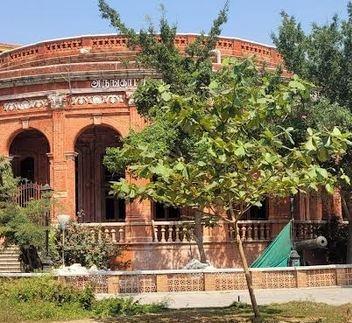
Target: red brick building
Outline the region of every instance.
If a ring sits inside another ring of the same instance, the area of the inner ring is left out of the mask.
[[[131,96],[139,81],[154,72],[141,69],[135,64],[136,53],[126,48],[126,39],[122,36],[102,36],[86,36],[48,41],[17,48],[0,45],[0,70],[0,154],[11,158],[15,175],[40,184],[50,184],[58,201],[53,217],[63,212],[73,217],[80,213],[80,221],[93,228],[99,223],[103,225],[102,234],[110,235],[114,241],[128,245],[125,257],[132,260],[132,269],[180,268],[197,253],[194,242],[186,240],[183,232],[182,211],[171,209],[149,201],[128,203],[112,198],[109,194],[109,181],[115,178],[102,167],[102,160],[106,147],[118,146],[131,129],[138,130],[144,126],[143,119],[138,115]],[[291,217],[290,199],[266,201],[262,210],[252,210],[248,215],[248,219],[241,222],[242,234],[250,259],[254,259],[266,244]],[[333,213],[341,216],[341,208],[338,193],[333,199],[315,194],[308,197],[298,197],[294,203],[294,215],[296,219],[296,235],[302,237],[311,236],[315,221],[320,221]],[[214,67],[221,62],[221,56],[242,57],[254,55],[271,67],[281,64],[281,57],[273,47],[238,39],[220,38],[217,45],[220,55],[214,56]],[[217,267],[231,267],[237,264],[237,254],[232,245],[231,231],[224,224],[214,229],[205,228],[205,244],[210,261]],[[180,50],[195,39],[196,35],[179,35],[175,41]]]

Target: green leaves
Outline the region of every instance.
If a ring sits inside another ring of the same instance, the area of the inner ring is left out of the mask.
[[[208,208],[226,211],[230,206],[243,205],[245,209],[252,205],[258,205],[266,196],[285,196],[296,193],[301,190],[317,189],[325,185],[331,191],[335,182],[335,178],[329,169],[323,168],[318,162],[328,162],[332,155],[336,157],[343,153],[343,147],[348,144],[348,135],[336,129],[316,131],[310,128],[306,129],[306,137],[296,141],[291,138],[295,131],[294,126],[284,127],[279,121],[285,119],[288,112],[301,101],[301,92],[309,89],[297,76],[290,85],[271,74],[259,74],[253,62],[228,61],[226,66],[212,76],[209,87],[204,90],[210,94],[205,98],[196,93],[176,94],[164,84],[159,85],[158,92],[162,96],[153,110],[160,111],[149,126],[139,134],[133,134],[125,140],[124,146],[117,157],[129,160],[129,171],[132,177],[149,179],[142,187],[124,180],[113,185],[113,190],[120,196],[127,198],[149,198],[170,205],[202,209]],[[286,148],[287,140],[291,146]],[[176,135],[171,135],[174,128]],[[273,125],[273,120],[279,124]]]
[[[170,101],[171,99],[171,94],[168,92],[162,92],[161,94],[161,98],[166,102]]]

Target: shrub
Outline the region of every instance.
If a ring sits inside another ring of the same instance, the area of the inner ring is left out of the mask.
[[[48,275],[33,278],[11,279],[0,279],[0,322],[10,322],[28,320],[34,321],[45,320],[66,320],[91,317],[104,318],[135,315],[139,314],[160,312],[166,308],[165,304],[161,304],[143,305],[131,298],[116,298],[100,300],[96,300],[94,296],[93,290],[89,287],[80,290],[68,284],[63,283]]]
[[[105,269],[109,268],[112,259],[118,257],[121,253],[121,247],[114,244],[112,242],[109,238],[104,235],[102,235],[101,239],[94,239],[91,232],[91,228],[84,227],[72,221],[67,227],[65,234],[65,265],[71,265],[75,263],[79,263],[83,266],[90,267],[94,265],[101,269]],[[58,228],[54,234],[53,240],[56,247],[53,253],[53,257],[58,264],[62,260],[57,256],[62,254],[62,232]],[[97,230],[102,229],[98,227]]]
[[[154,304],[141,304],[131,298],[110,298],[101,300],[95,303],[93,307],[93,314],[95,318],[103,318],[121,316],[126,316],[142,314],[153,313],[158,313],[166,309],[166,304],[162,303]]]
[[[90,309],[94,300],[94,294],[91,288],[87,287],[82,290],[76,289],[69,285],[64,284],[49,276],[42,276],[37,278],[29,278],[14,280],[7,280],[2,282],[0,286],[0,291],[1,297],[4,297],[14,303],[33,302],[48,302],[58,306],[61,306],[69,304],[77,304],[83,309]]]

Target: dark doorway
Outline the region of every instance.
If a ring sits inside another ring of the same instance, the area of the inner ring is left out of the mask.
[[[120,135],[114,130],[105,126],[91,126],[78,136],[75,146],[75,150],[78,154],[76,162],[76,205],[77,211],[81,216],[83,222],[104,222],[125,221],[125,200],[118,199],[110,194],[110,182],[119,180],[125,174],[112,174],[103,166],[103,158],[108,147],[119,147],[121,144]]]

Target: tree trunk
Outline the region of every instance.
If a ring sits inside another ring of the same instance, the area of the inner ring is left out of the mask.
[[[248,290],[250,297],[252,308],[255,316],[254,321],[255,322],[262,322],[262,321],[259,309],[252,284],[252,281],[248,265],[243,246],[242,241],[240,235],[238,224],[236,219],[233,218],[233,220],[235,228],[236,240],[239,251],[240,256],[246,280]]]
[[[195,225],[194,232],[195,238],[199,253],[200,257],[200,261],[203,263],[207,263],[207,259],[204,248],[203,233],[202,217],[202,213],[196,211],[195,216]]]
[[[346,263],[348,264],[352,264],[352,221],[350,209],[347,204],[344,195],[342,195],[342,205],[344,210],[348,217],[349,222],[348,225],[348,234],[346,256]]]

